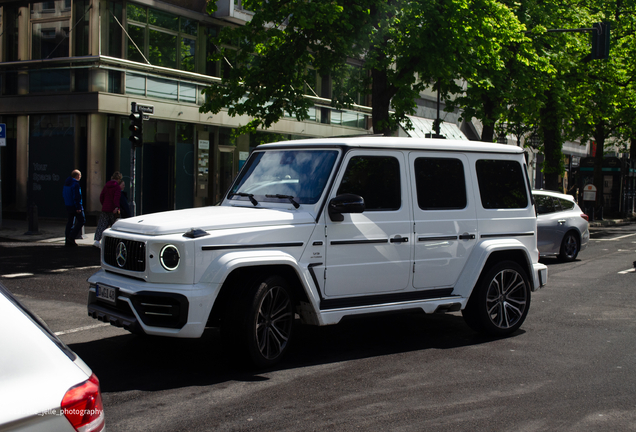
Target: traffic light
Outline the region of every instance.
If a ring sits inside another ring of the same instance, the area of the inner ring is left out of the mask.
[[[594,30],[592,32],[592,48],[591,59],[605,59],[609,58],[610,42],[610,22],[604,22],[602,23],[594,23],[593,26]]]
[[[133,113],[129,115],[130,123],[129,129],[131,132],[129,139],[133,148],[136,147],[141,147],[143,143],[143,113]]]

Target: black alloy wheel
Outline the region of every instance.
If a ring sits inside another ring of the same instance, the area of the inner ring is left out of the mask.
[[[521,266],[512,261],[505,261],[493,266],[480,280],[474,290],[465,309],[462,313],[468,325],[475,330],[489,335],[500,336],[508,335],[518,330],[526,318],[530,304],[530,282]]]

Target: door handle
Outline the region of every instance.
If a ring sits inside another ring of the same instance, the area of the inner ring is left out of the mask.
[[[463,233],[465,234],[460,235],[459,238],[461,240],[465,240],[474,239],[477,237],[473,234]]]
[[[395,237],[390,239],[390,242],[393,243],[407,243],[408,241],[408,237],[403,237],[397,236]]]
[[[566,222],[566,220],[558,220],[558,224],[560,225],[564,225]]]

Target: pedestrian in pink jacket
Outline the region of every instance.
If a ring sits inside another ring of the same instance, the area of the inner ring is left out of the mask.
[[[100,194],[100,201],[102,205],[101,213],[98,222],[94,237],[94,245],[99,248],[103,231],[114,224],[120,213],[120,203],[121,191],[120,184],[122,177],[121,173],[117,171],[112,175],[110,180],[105,184]]]

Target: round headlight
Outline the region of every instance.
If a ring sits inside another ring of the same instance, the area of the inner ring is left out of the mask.
[[[172,245],[167,245],[162,248],[160,255],[160,261],[162,265],[166,270],[173,271],[177,269],[179,265],[180,259],[179,251],[176,246]]]

